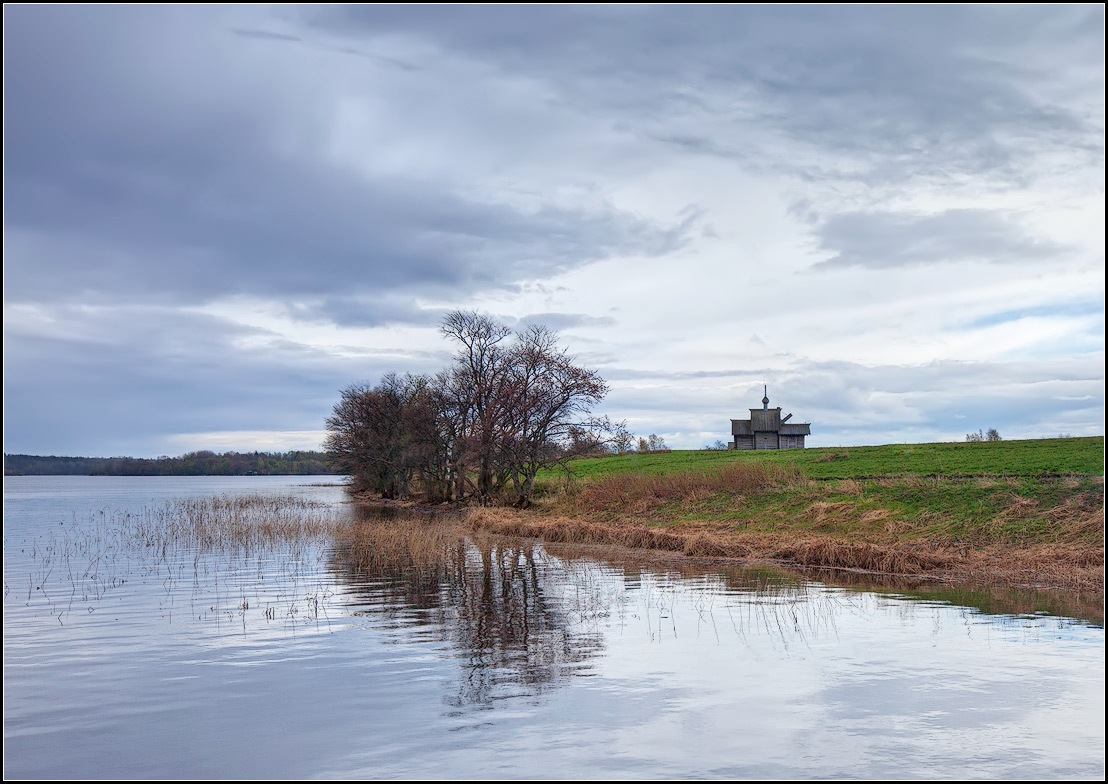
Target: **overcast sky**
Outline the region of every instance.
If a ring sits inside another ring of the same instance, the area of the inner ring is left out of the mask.
[[[1104,6],[974,6],[54,6],[4,6],[4,448],[7,453],[154,456],[196,450],[317,448],[341,388],[395,371],[432,372],[448,364],[451,350],[436,330],[445,311],[479,309],[512,325],[538,321],[559,330],[564,345],[612,387],[601,412],[683,449],[730,439],[730,418],[746,418],[768,385],[771,404],[812,425],[809,446],[964,440],[966,433],[996,427],[1005,439],[1104,433]]]

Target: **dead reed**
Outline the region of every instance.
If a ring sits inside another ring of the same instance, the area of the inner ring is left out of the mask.
[[[701,501],[714,495],[746,496],[760,494],[769,489],[802,481],[800,469],[792,464],[760,463],[733,463],[710,471],[686,471],[659,475],[633,474],[612,475],[600,478],[583,487],[573,500],[573,510],[609,520],[628,515],[638,516],[652,513],[669,504]]]
[[[397,520],[363,520],[347,520],[333,531],[334,562],[342,565],[343,570],[353,574],[366,575],[391,575],[415,573],[439,574],[455,560],[461,530],[457,523],[446,520],[401,519]]]
[[[249,550],[273,544],[300,544],[323,537],[334,530],[339,519],[334,510],[321,502],[290,495],[243,494],[181,499],[116,520],[133,538],[148,547],[159,547],[171,543],[204,551],[221,551],[231,549]]]
[[[137,577],[157,580],[168,596],[179,586],[188,586],[196,599],[200,585],[213,575],[241,573],[267,559],[267,572],[283,575],[285,583],[305,592],[301,597],[281,597],[289,612],[317,619],[326,588],[306,585],[313,577],[309,551],[327,546],[340,518],[338,511],[322,503],[290,495],[249,494],[179,499],[133,511],[103,510],[91,515],[87,521],[49,528],[20,550],[29,565],[27,602],[36,596],[62,624],[78,604],[93,614],[96,602]],[[273,605],[263,606],[260,592],[252,601],[246,596],[220,596],[217,600],[199,602],[212,614],[243,616],[255,603],[268,621],[276,618]],[[307,602],[314,610],[302,612],[301,602]]]

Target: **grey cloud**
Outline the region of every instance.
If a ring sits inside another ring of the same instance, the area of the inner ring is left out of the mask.
[[[425,308],[418,306],[411,297],[398,296],[350,295],[345,296],[337,294],[317,299],[296,302],[287,306],[287,313],[291,319],[305,321],[328,321],[341,326],[356,327],[373,327],[391,324],[401,324],[419,326],[436,326],[449,310],[445,308]]]
[[[156,308],[127,308],[116,311],[77,308],[53,310],[50,320],[60,326],[47,334],[9,325],[5,339],[5,450],[38,454],[148,454],[167,432],[205,432],[224,430],[321,430],[342,388],[358,380],[375,383],[384,372],[422,372],[440,367],[441,358],[382,351],[377,355],[362,351],[349,358],[312,350],[261,331],[236,326],[210,316],[177,313]]]
[[[421,307],[410,298],[366,295],[362,296],[331,296],[311,302],[293,304],[286,309],[291,318],[303,320],[327,320],[343,326],[360,326],[367,327],[396,324],[430,327],[437,327],[451,309],[444,307]],[[555,332],[581,327],[606,327],[616,324],[616,319],[607,316],[599,317],[577,313],[545,312],[526,315],[518,318],[502,315],[495,316],[506,324],[524,327],[531,324],[546,326]]]
[[[661,143],[678,147],[690,152],[715,157],[725,158],[752,164],[758,156],[753,151],[725,146],[715,139],[704,136],[689,134],[667,133],[650,133],[649,137]]]
[[[310,80],[296,80],[296,59],[270,77],[291,79],[278,87],[257,70],[242,70],[233,50],[178,45],[168,24],[177,9],[146,9],[133,16],[119,9],[66,9],[50,16],[23,9],[20,36],[10,36],[6,53],[6,142],[9,153],[5,175],[8,299],[49,299],[110,293],[113,297],[173,296],[196,302],[227,293],[310,297],[419,287],[422,292],[460,294],[550,274],[620,253],[662,254],[684,244],[693,228],[689,219],[667,227],[615,209],[585,209],[542,203],[524,209],[440,182],[352,172],[323,158],[333,98],[318,94]],[[165,46],[138,48],[153,37]]]
[[[378,65],[382,65],[408,72],[416,72],[423,70],[421,66],[396,58],[378,54],[363,47],[345,46],[337,46],[322,44],[321,47],[329,51],[360,58],[370,61]]]
[[[303,44],[319,50],[333,52],[362,58],[377,64],[408,71],[419,71],[420,67],[409,62],[395,58],[378,54],[366,48],[346,45],[333,45],[326,42],[304,36],[253,28],[230,28],[231,33],[242,38],[265,42],[281,42]]]
[[[533,324],[545,326],[554,331],[561,331],[578,327],[605,327],[615,325],[615,319],[611,317],[597,317],[575,313],[566,313],[547,312],[526,315],[518,320],[523,325]]]
[[[1075,415],[1077,407],[1088,409],[1077,416],[1089,427],[1103,429],[1103,382],[1103,360],[1094,357],[1020,362],[937,362],[914,366],[866,366],[844,362],[815,363],[794,369],[779,386],[781,398],[821,424],[821,432],[836,433],[857,443],[872,443],[877,433],[892,441],[891,432],[915,432],[919,441],[953,438],[959,441],[968,431],[997,426],[1005,437],[1035,437],[1058,434],[1055,423]],[[1089,405],[1075,407],[1068,397],[1089,395]]]
[[[442,315],[419,302],[459,302],[494,287],[506,296],[548,292],[540,278],[608,257],[667,254],[725,218],[690,211],[663,222],[615,208],[604,199],[703,156],[808,181],[830,180],[849,208],[835,207],[801,181],[791,215],[807,224],[830,268],[879,269],[949,261],[1032,262],[1068,257],[1069,248],[1036,240],[1013,216],[977,210],[901,215],[889,211],[889,189],[859,190],[856,183],[1018,185],[1042,178],[1047,163],[1084,184],[1103,169],[1103,8],[1098,6],[452,6],[426,7],[22,6],[5,6],[5,302],[149,303],[149,310],[58,315],[66,330],[43,335],[13,315],[5,326],[5,447],[17,452],[134,452],[167,430],[318,429],[342,386],[383,373],[434,370],[445,365],[443,352],[340,347],[330,354],[171,308],[230,295],[277,298],[291,320],[326,320],[347,326],[434,325]],[[873,440],[907,432],[921,441],[995,425],[1005,436],[1103,432],[1103,340],[1071,345],[1071,360],[870,367],[787,358],[785,371],[762,367],[679,373],[637,367],[626,341],[573,339],[616,387],[606,406],[613,417],[635,416],[644,432],[700,432],[715,432],[767,380],[772,399],[814,423],[813,444]],[[602,318],[572,312],[528,316],[560,328],[607,326]]]
[[[856,212],[833,215],[815,229],[821,251],[832,254],[830,258],[812,265],[814,269],[829,269],[856,266],[878,269],[887,269],[920,264],[970,262],[1013,263],[1039,261],[1065,253],[1068,249],[1056,243],[1036,239],[1027,234],[1014,218],[985,210],[961,209],[927,215],[887,212]]]
[[[231,32],[240,37],[265,41],[288,42],[302,42],[304,39],[298,36],[264,30],[254,29],[232,28]]]
[[[626,368],[617,366],[604,367],[602,372],[608,380],[626,380],[630,381],[648,379],[685,380],[715,378],[750,377],[750,376],[761,377],[774,371],[755,368],[714,370],[710,371],[663,371],[659,370]]]
[[[1026,54],[1054,50],[1102,75],[1086,84],[1090,100],[1103,91],[1103,9],[1090,7],[882,6],[745,6],[548,7],[443,7],[433,14],[397,6],[342,6],[304,12],[309,24],[339,36],[371,40],[396,33],[413,36],[501,69],[541,79],[577,104],[592,106],[632,133],[692,152],[738,160],[748,167],[784,170],[806,178],[848,178],[877,183],[924,175],[945,177],[973,171],[1007,183],[1031,176],[1032,162],[1040,152],[1084,150],[1086,165],[1103,161],[1103,121],[1038,89],[1058,84],[1057,58],[1036,62]],[[833,164],[779,149],[784,142],[832,154]]]
[[[820,214],[812,200],[807,198],[800,198],[794,200],[787,210],[788,214],[794,217],[798,220],[809,225],[815,225],[819,223]]]

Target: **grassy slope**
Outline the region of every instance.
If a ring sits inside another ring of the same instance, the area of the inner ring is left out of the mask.
[[[688,527],[698,525],[748,532],[791,531],[866,537],[870,540],[892,542],[939,540],[949,543],[1098,543],[1104,529],[1090,524],[1090,514],[1103,507],[1103,437],[979,443],[947,443],[755,452],[686,451],[579,460],[570,465],[575,502],[565,509],[605,522],[633,516],[651,524]],[[761,491],[739,493],[725,484],[708,482],[689,488],[687,479],[696,474],[710,475],[759,465],[794,470],[807,481],[779,481]],[[548,478],[548,489],[557,486],[553,476]]]
[[[574,460],[569,471],[552,471],[542,477],[545,494],[540,512],[548,520],[575,520],[594,527],[580,529],[581,540],[633,542],[691,553],[750,554],[812,565],[852,566],[904,573],[944,569],[962,574],[980,569],[998,578],[1007,569],[1009,582],[1091,585],[1103,584],[1103,497],[1104,443],[1102,437],[980,443],[943,443],[752,452],[684,451]],[[559,523],[564,542],[573,538],[567,523]]]
[[[1036,476],[1048,474],[1104,475],[1104,437],[1089,437],[970,443],[935,443],[821,448],[797,450],[732,451],[688,450],[582,459],[571,462],[570,469],[574,477],[587,480],[620,473],[666,474],[676,471],[709,469],[740,461],[758,461],[796,464],[808,478],[816,479],[897,476],[965,475]],[[553,480],[565,474],[559,469],[547,473],[544,477]]]

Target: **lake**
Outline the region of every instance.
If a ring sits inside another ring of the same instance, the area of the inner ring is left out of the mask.
[[[16,779],[415,779],[419,778],[1082,779],[1104,777],[1104,612],[1020,611],[1020,605],[944,598],[942,592],[838,585],[793,573],[541,547],[533,542],[461,534],[448,518],[389,519],[351,503],[331,477],[6,477],[4,481],[4,775]],[[242,515],[252,533],[226,534],[222,514]]]

